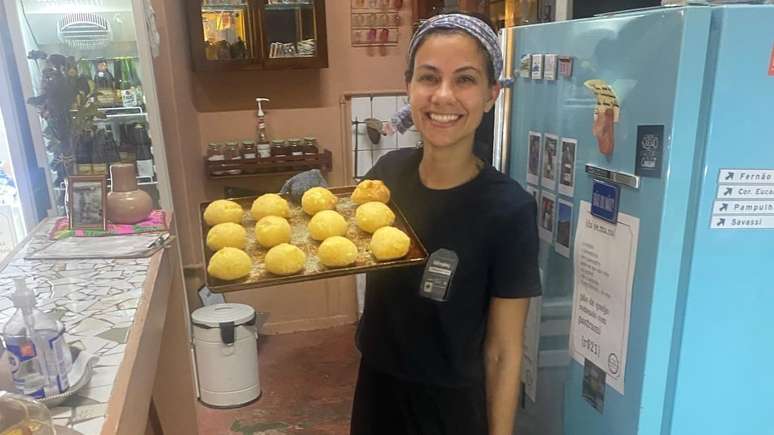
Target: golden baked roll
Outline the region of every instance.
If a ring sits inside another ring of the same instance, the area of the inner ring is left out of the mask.
[[[352,264],[357,260],[358,252],[356,245],[347,238],[339,236],[334,236],[326,239],[321,243],[317,253],[321,263],[328,267],[345,267]]]
[[[203,218],[208,225],[217,225],[217,224],[230,222],[240,224],[244,215],[244,211],[240,205],[233,201],[221,199],[214,201],[207,206],[203,214]]]
[[[386,205],[380,202],[373,201],[360,205],[356,210],[355,217],[357,226],[362,230],[367,232],[372,233],[382,227],[388,226],[393,224],[395,220],[395,215],[391,209]]]
[[[286,243],[282,243],[270,249],[265,257],[265,266],[268,271],[276,275],[292,275],[298,273],[304,269],[306,261],[306,255],[300,248]]]
[[[279,195],[271,193],[259,196],[253,203],[251,209],[251,213],[256,221],[266,216],[276,216],[285,218],[289,217],[289,209],[288,202]]]
[[[302,208],[308,215],[313,216],[317,213],[323,210],[331,210],[335,209],[338,198],[326,188],[320,187],[313,187],[304,193],[301,200]]]
[[[264,248],[270,248],[280,244],[290,242],[291,238],[291,227],[287,220],[281,217],[269,215],[262,218],[256,223],[255,230],[256,241]]]
[[[410,238],[402,231],[394,227],[387,227],[379,228],[373,235],[369,246],[374,257],[379,261],[387,261],[401,258],[407,255],[410,247]]]
[[[391,195],[390,191],[384,183],[380,180],[364,180],[357,185],[351,196],[351,200],[356,204],[363,204],[367,202],[375,201],[383,203],[388,203],[390,199]]]
[[[311,238],[318,241],[323,241],[332,236],[342,236],[346,233],[348,226],[347,222],[343,216],[335,211],[331,210],[324,210],[315,214],[310,220],[308,227],[309,233]]]
[[[214,225],[207,233],[206,244],[210,250],[217,251],[226,247],[244,249],[246,244],[246,230],[242,225],[230,222]]]
[[[210,259],[207,270],[209,275],[222,280],[230,281],[242,278],[248,275],[252,268],[252,261],[249,255],[243,251],[236,248],[226,247],[216,252]]]

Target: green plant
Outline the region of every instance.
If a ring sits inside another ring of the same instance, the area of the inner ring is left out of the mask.
[[[74,157],[79,139],[85,131],[94,127],[94,120],[105,115],[98,111],[95,101],[96,89],[92,79],[86,71],[79,76],[74,58],[56,54],[49,55],[41,51],[31,51],[27,57],[39,64],[45,59],[45,65],[41,71],[40,94],[28,99],[28,103],[38,109],[40,116],[44,121],[43,132],[46,148],[50,155],[49,167],[56,175],[55,184],[63,182],[67,176],[76,174]]]

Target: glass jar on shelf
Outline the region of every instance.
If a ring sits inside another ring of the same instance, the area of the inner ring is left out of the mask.
[[[298,156],[303,155],[303,143],[301,139],[296,138],[288,139],[288,154],[294,156]]]
[[[251,140],[246,140],[242,142],[241,151],[242,159],[244,160],[245,164],[243,168],[244,173],[253,174],[257,172],[257,168],[254,161],[258,156],[255,142]]]
[[[215,163],[222,163],[225,159],[223,146],[224,145],[212,142],[207,145],[207,161]],[[224,171],[215,170],[210,172],[213,175],[219,176],[224,174]]]
[[[271,141],[271,157],[284,157],[288,155],[288,151],[287,146],[285,140],[281,139],[275,139]]]
[[[304,137],[304,143],[303,147],[305,155],[315,155],[319,153],[319,149],[316,137]]]
[[[240,148],[238,142],[234,141],[230,141],[225,144],[224,151],[224,161],[227,163],[241,163],[242,159]],[[226,174],[231,175],[238,175],[242,173],[241,164],[239,167],[235,166],[231,169],[226,169]]]

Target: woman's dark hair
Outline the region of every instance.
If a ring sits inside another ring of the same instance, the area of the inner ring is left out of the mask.
[[[484,57],[487,70],[487,76],[490,86],[494,86],[497,82],[491,57],[487,50],[479,40],[463,30],[459,29],[439,28],[428,31],[420,40],[417,44],[414,52],[410,54],[408,61],[407,68],[404,74],[406,82],[410,82],[413,77],[415,57],[416,53],[427,38],[434,35],[445,35],[456,34],[465,35],[475,40],[477,46]],[[470,12],[455,11],[453,12],[443,12],[470,16],[481,20],[495,32],[494,26],[488,16],[480,13]]]

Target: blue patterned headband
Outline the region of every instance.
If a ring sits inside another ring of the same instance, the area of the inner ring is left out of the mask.
[[[446,14],[433,17],[425,21],[416,31],[411,40],[409,47],[409,59],[413,58],[420,43],[429,32],[439,29],[456,29],[461,30],[476,38],[487,51],[491,60],[495,77],[500,77],[503,67],[503,59],[499,44],[498,38],[494,31],[483,21],[475,17],[462,14]]]
[[[409,47],[409,62],[413,58],[420,43],[429,32],[439,29],[454,29],[463,31],[477,39],[488,52],[492,65],[495,77],[500,77],[503,69],[503,59],[497,35],[485,22],[475,17],[462,14],[445,14],[433,17],[424,22],[417,30],[411,40]],[[413,125],[410,105],[406,105],[397,112],[391,119],[391,123],[398,132],[403,133]],[[503,85],[509,84],[501,77],[498,81]]]

